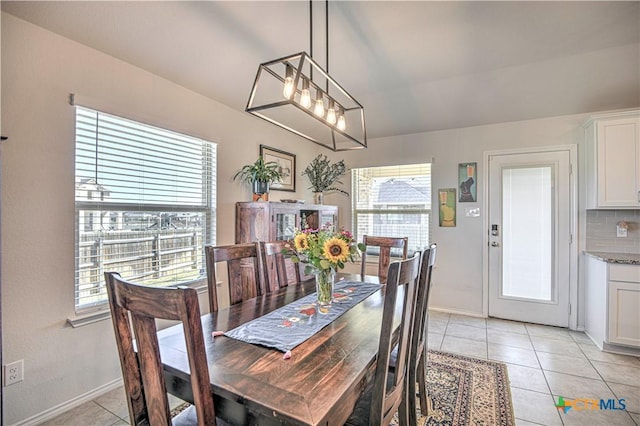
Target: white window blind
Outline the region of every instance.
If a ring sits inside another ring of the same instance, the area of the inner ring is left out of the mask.
[[[216,156],[216,144],[211,142],[81,107],[76,107],[75,202],[76,226],[76,251],[75,303],[77,312],[106,303],[107,298],[103,272],[118,272],[125,278],[143,284],[157,286],[187,284],[205,277],[204,245],[215,242]]]
[[[408,237],[408,243],[409,253],[428,247],[431,212],[431,163],[352,169],[352,215],[354,235],[361,243],[363,235],[394,237]],[[373,247],[370,254],[377,254]],[[395,255],[400,253],[391,253]]]

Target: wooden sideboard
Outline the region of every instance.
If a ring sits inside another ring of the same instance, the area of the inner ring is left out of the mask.
[[[296,203],[270,202],[237,202],[236,207],[236,224],[235,239],[236,243],[241,243],[261,241],[291,240],[294,236],[295,229],[316,228],[328,223],[338,227],[338,207],[329,205],[319,205]],[[286,266],[289,271],[288,276],[293,277],[293,269],[297,266],[287,259]],[[312,277],[304,274],[304,268],[300,268],[300,273],[304,280]]]
[[[288,240],[293,238],[295,228],[302,229],[307,227],[316,228],[328,223],[338,227],[338,206],[295,203],[271,202],[237,202],[236,207],[236,219],[235,242],[240,243],[259,241],[265,241]]]

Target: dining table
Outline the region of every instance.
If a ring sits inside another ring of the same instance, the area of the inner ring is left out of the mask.
[[[214,399],[216,416],[234,425],[343,425],[350,415],[365,386],[373,378],[381,328],[385,286],[381,287],[333,321],[291,350],[288,359],[280,350],[239,340],[222,334],[315,292],[315,281],[311,279],[228,307],[201,317],[211,388]],[[168,392],[188,402],[193,402],[190,380],[190,370],[184,342],[184,330],[179,324],[158,332],[160,350]],[[336,281],[379,283],[378,276],[338,273]]]

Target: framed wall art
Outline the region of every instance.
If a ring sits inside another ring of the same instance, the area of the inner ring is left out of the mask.
[[[271,189],[295,192],[296,160],[296,155],[280,150],[263,145],[260,145],[260,154],[263,158],[265,162],[276,162],[283,177],[282,182],[274,183],[270,186]]]
[[[476,161],[471,163],[462,163],[458,165],[459,197],[458,202],[477,202],[477,165]]]
[[[456,227],[456,189],[454,188],[438,189],[439,201],[439,227]]]

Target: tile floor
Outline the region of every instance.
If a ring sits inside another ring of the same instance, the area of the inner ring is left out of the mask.
[[[507,364],[516,421],[516,425],[640,425],[640,358],[600,352],[584,333],[551,327],[494,319],[485,319],[431,311],[429,327],[429,348],[486,359],[501,361]],[[119,388],[42,424],[55,426],[128,425],[128,414],[123,389]],[[625,399],[626,410],[610,410],[578,411],[571,409],[566,415],[555,408],[555,403],[561,394],[566,399],[589,398],[598,399]],[[172,398],[172,406],[178,405],[181,401]]]

